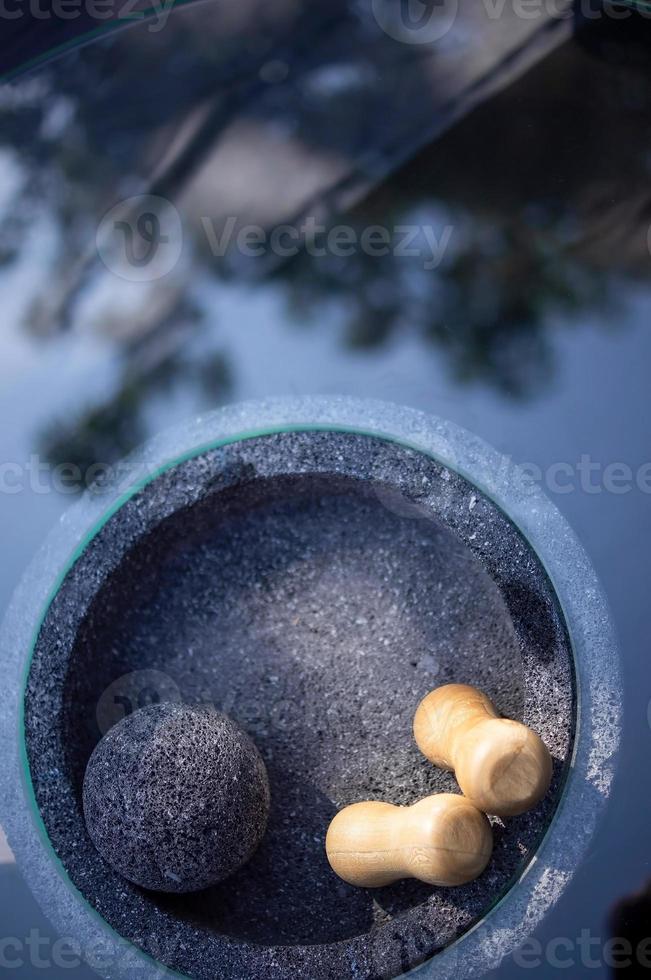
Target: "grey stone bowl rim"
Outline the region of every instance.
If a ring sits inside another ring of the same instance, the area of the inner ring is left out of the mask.
[[[552,582],[570,635],[577,691],[576,726],[573,753],[561,799],[537,851],[520,878],[474,927],[426,962],[410,971],[409,977],[476,977],[494,968],[527,938],[559,899],[587,851],[611,789],[621,731],[621,671],[617,643],[608,604],[587,554],[557,508],[517,465],[463,428],[415,409],[345,396],[306,396],[252,401],[219,409],[161,433],[120,466],[121,482],[100,494],[87,493],[59,521],[28,568],[13,597],[0,630],[0,652],[6,673],[0,694],[0,736],[5,749],[0,760],[0,816],[21,871],[37,900],[60,935],[74,937],[84,950],[101,948],[105,965],[96,970],[110,978],[178,976],[118,935],[72,885],[48,838],[35,801],[26,756],[23,723],[23,693],[35,641],[50,604],[67,573],[92,538],[127,500],[163,472],[218,446],[284,431],[344,431],[384,439],[424,454],[461,475],[491,500],[523,534]]]

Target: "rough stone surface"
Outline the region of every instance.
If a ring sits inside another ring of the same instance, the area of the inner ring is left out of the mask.
[[[256,850],[264,834],[269,810],[269,784],[263,761],[249,736],[226,716],[209,707],[192,707],[176,703],[162,703],[140,708],[112,727],[97,745],[89,761],[83,783],[83,808],[88,831],[100,855],[129,881],[148,889],[179,893],[197,891],[222,881],[245,864]]]
[[[108,923],[158,960],[191,977],[257,978],[385,978],[398,976],[450,944],[492,907],[527,867],[557,806],[571,754],[575,715],[571,649],[551,584],[529,545],[498,507],[463,478],[425,455],[373,436],[312,431],[260,436],[205,452],[161,475],[123,505],[85,548],[58,591],[40,631],[29,676],[25,719],[29,762],[37,801],[50,838],[72,881]],[[130,886],[97,857],[82,822],[81,787],[86,764],[99,738],[97,708],[107,688],[135,670],[164,673],[185,702],[211,703],[237,720],[254,738],[268,767],[272,796],[268,833],[252,860],[228,881],[197,895],[158,895]],[[450,680],[480,684],[503,712],[533,725],[553,753],[555,769],[551,792],[536,810],[503,823],[494,822],[495,855],[482,878],[458,889],[430,888],[411,881],[373,892],[349,888],[327,866],[323,844],[329,820],[339,806],[364,798],[408,804],[427,792],[456,790],[453,777],[430,766],[413,745],[410,722],[420,698],[436,685]]]

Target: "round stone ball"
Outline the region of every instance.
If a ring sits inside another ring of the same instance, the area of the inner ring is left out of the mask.
[[[225,715],[208,706],[191,706],[178,703],[162,703],[141,708],[112,727],[97,745],[88,763],[83,784],[83,807],[88,833],[101,856],[126,879],[147,889],[179,893],[195,891],[214,885],[235,872],[251,858],[265,832],[270,802],[269,782],[263,760],[249,736]]]

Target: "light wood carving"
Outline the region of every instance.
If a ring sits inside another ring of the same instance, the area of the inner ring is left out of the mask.
[[[523,813],[541,800],[548,790],[552,775],[552,760],[548,750],[538,735],[520,722],[501,718],[489,698],[475,687],[451,684],[432,691],[419,705],[414,720],[414,735],[419,748],[428,759],[440,767],[454,771],[460,787],[467,799],[484,812],[501,816],[511,816]]]
[[[492,831],[487,817],[461,795],[439,794],[422,799],[409,807],[400,807],[381,802],[363,802],[346,807],[335,816],[327,832],[326,849],[329,862],[338,876],[352,885],[370,888],[385,886],[402,878],[415,878],[433,885],[459,885],[471,881],[483,872],[492,854]]]

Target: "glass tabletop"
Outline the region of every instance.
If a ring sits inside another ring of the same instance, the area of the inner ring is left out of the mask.
[[[3,607],[43,536],[83,488],[161,428],[219,404],[272,394],[339,393],[381,398],[430,411],[470,429],[527,468],[577,531],[606,588],[621,642],[625,685],[624,740],[613,797],[587,859],[527,950],[502,962],[499,978],[569,969],[609,977],[647,937],[651,860],[645,839],[651,787],[645,764],[651,742],[651,694],[647,650],[651,469],[649,389],[651,290],[651,19],[648,6],[547,5],[445,3],[398,9],[390,3],[214,2],[160,7],[147,15],[81,23],[49,41],[29,46],[0,91],[0,294],[3,308],[0,367],[0,526],[3,545],[0,592]],[[1,954],[24,959],[16,977],[41,975],[27,940],[32,929],[48,932],[4,849],[0,875],[3,936],[19,938]]]

